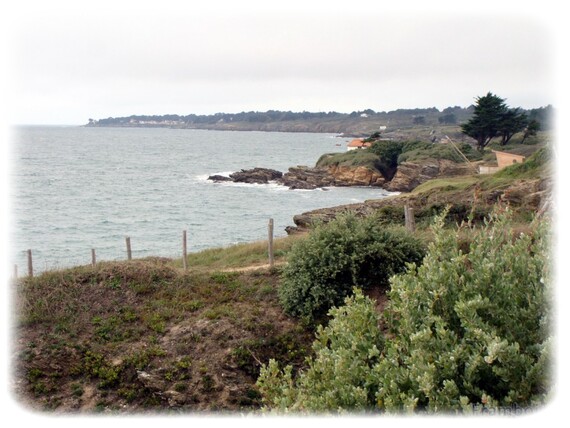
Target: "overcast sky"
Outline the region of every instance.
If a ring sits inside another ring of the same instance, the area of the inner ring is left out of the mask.
[[[457,8],[454,2],[397,2],[399,6],[386,7],[381,1],[314,2],[293,0],[276,2],[234,1],[91,1],[17,1],[9,16],[8,88],[10,92],[9,122],[17,124],[83,124],[92,119],[140,114],[179,114],[277,110],[350,112],[370,108],[376,111],[389,111],[397,108],[467,106],[489,91],[507,99],[509,106],[531,108],[555,104],[553,36],[547,14],[536,14],[526,6],[533,3],[522,1],[518,12],[480,0],[476,8]]]

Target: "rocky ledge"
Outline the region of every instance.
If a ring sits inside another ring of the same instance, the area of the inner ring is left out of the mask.
[[[286,228],[288,234],[306,231],[316,222],[327,222],[344,212],[350,211],[360,216],[366,216],[383,209],[396,210],[403,216],[403,206],[408,205],[415,208],[417,215],[433,216],[433,211],[448,204],[459,214],[476,206],[481,213],[490,211],[491,207],[498,202],[506,204],[516,210],[535,212],[543,210],[551,196],[551,183],[546,179],[524,180],[516,181],[506,186],[483,191],[475,184],[455,192],[447,192],[445,188],[436,188],[420,194],[409,193],[422,183],[437,178],[444,178],[471,175],[475,173],[474,168],[477,164],[457,163],[443,159],[428,159],[418,162],[404,162],[399,165],[394,176],[389,180],[377,171],[361,166],[352,166],[334,165],[326,167],[313,167],[301,166],[291,167],[286,173],[264,168],[256,168],[232,173],[230,177],[216,176],[208,177],[214,181],[228,181],[252,183],[262,183],[275,182],[293,189],[312,189],[335,186],[378,186],[390,191],[403,192],[401,195],[354,204],[320,209],[293,216],[294,225]]]
[[[325,167],[318,167],[298,166],[292,167],[285,173],[276,170],[264,168],[243,169],[227,176],[213,175],[207,178],[217,183],[226,181],[261,184],[275,182],[293,189],[313,189],[337,186],[372,186],[381,187],[387,190],[397,192],[409,192],[424,182],[436,178],[452,177],[470,174],[474,172],[474,164],[458,163],[443,159],[427,159],[419,162],[404,162],[398,166],[395,175],[391,177],[387,177],[377,170],[364,166],[332,165]]]
[[[438,188],[417,194],[413,193],[405,193],[381,199],[368,200],[364,202],[319,209],[295,215],[293,219],[295,226],[288,226],[286,230],[288,234],[301,233],[307,231],[316,223],[331,221],[341,214],[349,212],[361,217],[365,217],[382,210],[391,216],[399,216],[404,225],[404,205],[414,208],[417,216],[426,216],[431,220],[433,213],[445,206],[450,205],[452,214],[456,216],[458,223],[472,211],[484,216],[491,212],[494,206],[498,203],[508,206],[514,211],[541,213],[552,209],[552,182],[550,178],[539,178],[541,179],[519,180],[504,186],[483,191],[476,182],[462,190],[445,192]]]
[[[208,176],[208,179],[215,182],[240,182],[252,184],[265,184],[271,182],[275,182],[293,189],[307,189],[309,190],[334,186],[382,186],[386,183],[386,179],[378,172],[362,166],[355,167],[334,165],[326,168],[318,167],[298,166],[292,167],[285,173],[276,170],[264,168],[242,169],[241,171],[230,174],[229,177],[217,175]]]

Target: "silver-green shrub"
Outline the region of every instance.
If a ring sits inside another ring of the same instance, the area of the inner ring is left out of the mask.
[[[355,411],[369,410],[379,386],[373,367],[378,363],[383,346],[383,338],[378,326],[379,316],[375,310],[374,303],[362,294],[361,290],[355,289],[354,295],[346,298],[344,306],[330,310],[331,320],[326,327],[319,325],[316,334],[316,339],[313,344],[314,358],[309,360],[310,367],[305,371],[301,372],[295,380],[292,377],[292,367],[288,366],[281,370],[276,360],[270,360],[269,364],[262,367],[257,384],[262,393],[266,407],[280,411],[300,411],[323,412],[348,410]]]
[[[386,346],[382,361],[374,369],[383,382],[376,396],[379,406],[391,411],[418,410],[436,411],[469,410],[478,411],[485,408],[529,407],[544,401],[548,392],[550,319],[549,290],[550,279],[548,226],[545,221],[532,223],[530,233],[515,234],[507,214],[495,213],[484,228],[472,231],[474,235],[468,252],[462,252],[458,244],[458,233],[448,233],[443,230],[443,217],[438,218],[435,227],[435,237],[421,266],[393,278],[387,312],[391,335],[395,338]]]

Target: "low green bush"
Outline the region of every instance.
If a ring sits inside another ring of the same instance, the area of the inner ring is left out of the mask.
[[[323,317],[331,307],[339,305],[351,293],[354,286],[365,288],[373,286],[385,286],[392,275],[403,271],[409,262],[416,263],[420,262],[424,254],[423,244],[402,228],[387,228],[373,217],[359,219],[353,214],[346,214],[329,223],[316,227],[307,238],[299,242],[293,247],[289,256],[288,263],[283,272],[282,284],[279,290],[280,301],[286,313],[290,315],[300,317],[309,324],[313,323]]]
[[[368,150],[373,153],[379,156],[386,165],[388,167],[392,168],[397,166],[398,157],[402,152],[404,144],[405,143],[393,141],[386,141],[380,140],[374,142]]]

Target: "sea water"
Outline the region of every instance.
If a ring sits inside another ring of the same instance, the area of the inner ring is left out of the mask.
[[[11,222],[10,244],[13,260],[22,275],[26,273],[27,250],[32,249],[35,272],[91,263],[91,249],[96,249],[97,261],[126,259],[125,237],[130,237],[133,258],[151,256],[180,257],[182,250],[182,231],[187,230],[189,252],[246,242],[267,239],[267,225],[270,218],[274,219],[276,237],[286,235],[285,227],[293,224],[293,216],[310,210],[385,197],[390,193],[379,188],[356,187],[310,190],[292,190],[274,183],[265,184],[215,183],[207,179],[208,175],[223,174],[255,167],[273,168],[284,172],[291,166],[304,165],[313,166],[322,154],[346,151],[347,140],[330,134],[217,131],[180,129],[128,128],[49,127],[32,126],[14,128],[10,162]]]

